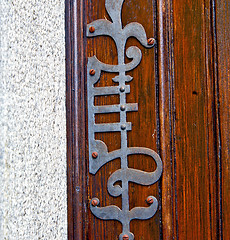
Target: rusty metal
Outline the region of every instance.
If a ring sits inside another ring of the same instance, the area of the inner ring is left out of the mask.
[[[90,33],[94,33],[95,31],[95,29],[92,25],[89,29]]]
[[[149,38],[148,41],[148,45],[154,45],[155,43],[155,39],[153,38]]]
[[[116,220],[122,222],[123,230],[119,237],[120,240],[127,238],[133,240],[135,236],[130,231],[130,221],[134,219],[139,219],[144,220],[153,217],[157,210],[158,202],[156,198],[151,196],[152,199],[149,207],[136,207],[130,210],[129,203],[129,182],[132,182],[143,185],[151,185],[158,181],[162,173],[162,162],[158,154],[151,149],[142,147],[128,147],[127,140],[127,132],[132,130],[132,124],[126,120],[127,116],[127,112],[138,111],[138,103],[126,103],[126,94],[130,92],[130,86],[126,84],[134,79],[125,73],[131,70],[138,66],[142,58],[142,54],[139,48],[135,46],[131,46],[125,51],[126,40],[130,37],[135,37],[144,47],[149,48],[154,46],[155,40],[152,38],[148,40],[144,29],[142,25],[138,23],[130,23],[122,29],[121,15],[121,11],[124,0],[106,0],[105,5],[106,9],[112,20],[112,23],[108,20],[104,19],[97,20],[87,25],[87,37],[93,37],[103,35],[110,36],[115,42],[118,54],[118,65],[111,65],[100,62],[95,56],[89,58],[87,67],[88,71],[87,80],[88,108],[88,119],[89,157],[89,170],[91,174],[96,174],[99,169],[108,162],[118,158],[121,158],[121,169],[117,170],[111,174],[108,180],[108,191],[110,195],[116,197],[121,196],[122,200],[122,209],[114,205],[102,207],[98,207],[99,203],[99,199],[93,198],[90,203],[91,212],[97,217],[104,220]],[[146,172],[128,167],[128,155],[146,155],[152,157],[156,164],[156,170],[153,172]],[[103,141],[95,139],[95,133],[102,133],[105,132],[120,132],[121,136],[121,148],[108,153],[108,148]],[[100,80],[101,71],[108,72],[114,72],[119,74],[113,78],[113,82],[118,82],[120,86],[100,87],[93,86]],[[120,123],[95,124],[95,115],[104,113],[120,113]],[[120,104],[100,106],[94,106],[94,100],[96,96],[105,96],[108,95],[120,95]],[[128,58],[133,60],[126,64],[125,61],[125,53]],[[93,152],[98,153],[97,159],[93,158]],[[95,29],[95,34],[90,31],[92,25]],[[122,186],[115,184],[119,181],[122,181]]]
[[[90,73],[91,76],[95,75],[95,73],[96,73],[94,69],[90,69],[89,73]]]
[[[92,156],[95,160],[98,156],[98,153],[97,152],[93,152],[92,155]]]
[[[96,207],[99,203],[99,199],[95,198],[94,197],[91,201],[91,205],[94,207]]]
[[[129,240],[129,236],[125,234],[123,237],[123,240]]]
[[[152,204],[154,201],[153,197],[148,197],[146,201],[147,201],[148,204]]]

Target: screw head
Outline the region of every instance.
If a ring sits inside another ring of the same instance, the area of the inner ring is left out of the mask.
[[[97,152],[93,152],[92,155],[92,156],[95,160],[98,156],[98,153]]]
[[[91,33],[94,33],[95,31],[95,27],[91,26],[89,29],[90,34]]]
[[[153,38],[149,38],[148,41],[148,45],[153,45],[155,43],[155,39]]]
[[[122,130],[125,130],[126,129],[126,125],[124,124],[122,124],[121,127]]]
[[[91,76],[95,75],[95,70],[93,69],[92,68],[89,72]]]
[[[98,199],[93,199],[91,202],[92,206],[94,206],[94,207],[98,205],[100,203],[96,200]]]
[[[146,201],[148,202],[146,203],[152,204],[154,200],[153,197],[148,197]]]
[[[126,233],[123,237],[123,240],[128,240],[129,238],[129,237]]]
[[[125,87],[123,86],[121,87],[120,88],[120,92],[124,92],[125,91]]]
[[[125,105],[121,105],[120,107],[121,111],[125,111],[126,108]]]

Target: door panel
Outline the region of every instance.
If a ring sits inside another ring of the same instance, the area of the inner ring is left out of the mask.
[[[175,64],[175,149],[177,188],[176,186],[177,199],[178,233],[179,239],[217,239],[217,229],[216,206],[218,202],[217,188],[216,184],[217,180],[216,171],[216,154],[215,143],[216,133],[214,128],[216,107],[214,101],[213,67],[212,40],[210,1],[174,1],[173,6],[174,10],[174,42]],[[212,214],[210,217],[210,210]]]
[[[132,123],[132,131],[128,132],[128,147],[147,147],[159,153],[163,163],[163,172],[161,180],[150,186],[144,186],[129,182],[129,199],[130,209],[134,207],[147,207],[146,197],[153,194],[159,202],[157,213],[149,220],[132,220],[130,228],[136,239],[214,239],[228,239],[230,226],[229,219],[229,141],[229,22],[229,4],[227,0],[215,1],[199,0],[195,1],[183,0],[125,0],[122,10],[122,20],[123,26],[135,21],[143,25],[148,38],[153,36],[157,41],[156,47],[147,50],[134,38],[128,39],[126,49],[130,46],[136,46],[142,50],[142,62],[128,74],[134,78],[130,83],[130,92],[127,96],[127,103],[138,103],[138,111],[127,113],[127,120]],[[106,221],[96,218],[90,210],[90,200],[94,197],[99,198],[101,206],[114,205],[121,207],[122,202],[120,197],[112,197],[107,190],[107,182],[110,175],[121,167],[120,158],[105,164],[95,175],[89,172],[87,85],[87,59],[95,55],[102,62],[116,65],[118,61],[116,48],[114,42],[110,37],[102,36],[91,38],[86,37],[87,24],[98,19],[111,19],[105,9],[105,0],[70,1],[66,0],[66,25],[67,89],[66,95],[67,109],[68,175],[68,224],[69,239],[89,240],[117,239],[122,230],[121,224],[113,220]],[[128,160],[128,167],[149,172],[157,168],[151,158],[132,155]],[[107,145],[110,152],[121,147],[120,133],[96,133],[95,138],[104,141]],[[96,114],[96,123],[107,123],[120,122],[119,113]],[[117,74],[103,72],[96,87],[117,86],[112,80]],[[95,97],[94,105],[108,105],[120,103],[117,95]],[[125,59],[126,63],[131,60]]]

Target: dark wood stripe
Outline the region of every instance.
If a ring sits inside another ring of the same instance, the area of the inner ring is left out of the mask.
[[[228,239],[230,235],[230,203],[229,199],[230,193],[230,172],[229,168],[230,164],[229,162],[230,154],[230,89],[230,76],[229,72],[230,66],[230,33],[229,29],[230,23],[230,4],[228,0],[220,0],[213,2],[214,14],[215,12],[214,21],[214,27],[215,39],[214,43],[216,44],[215,48],[216,56],[215,60],[216,74],[216,86],[215,84],[216,92],[216,109],[217,126],[218,168],[218,172],[219,180],[218,178],[219,194],[219,221],[220,239]]]
[[[86,170],[87,166],[85,146],[86,144],[86,118],[85,114],[86,110],[85,97],[85,73],[84,68],[85,64],[84,33],[85,26],[84,13],[84,1],[71,0],[67,0],[65,5],[66,9],[66,79],[66,106],[67,128],[67,183],[68,205],[68,239],[72,240],[81,239],[85,239],[86,233],[85,234],[86,229],[85,222],[87,222],[86,208],[87,200],[87,182]]]

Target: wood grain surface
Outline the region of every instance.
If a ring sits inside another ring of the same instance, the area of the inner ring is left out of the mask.
[[[217,166],[217,156],[215,146],[216,133],[215,129],[216,121],[215,88],[213,85],[214,77],[212,45],[211,12],[210,1],[198,1],[181,0],[173,2],[174,14],[174,37],[175,81],[174,85],[175,101],[175,138],[176,180],[177,210],[178,234],[178,239],[218,239],[219,232],[217,226],[218,216],[216,215],[219,195],[218,191]]]
[[[138,103],[138,112],[128,113],[128,121],[132,122],[132,131],[128,133],[128,146],[148,147],[158,152],[163,160],[163,175],[159,182],[151,186],[143,186],[130,183],[130,208],[137,206],[147,206],[145,200],[148,195],[155,195],[159,202],[159,209],[154,217],[146,221],[135,220],[131,222],[131,229],[137,240],[172,239],[189,240],[230,239],[230,169],[229,156],[230,142],[229,135],[230,105],[229,101],[230,9],[230,0],[125,0],[122,12],[123,26],[134,21],[141,23],[144,27],[148,37],[157,38],[157,46],[153,49],[145,49],[133,38],[128,39],[127,46],[138,46],[143,54],[141,64],[129,73],[134,79],[130,82],[131,92],[127,96],[127,102]],[[122,229],[121,224],[115,221],[103,221],[94,217],[89,209],[89,202],[92,197],[99,197],[102,206],[113,204],[121,207],[121,199],[111,197],[107,191],[107,181],[110,174],[121,167],[119,158],[105,165],[94,175],[88,173],[87,122],[86,70],[87,58],[96,55],[100,61],[111,64],[117,64],[117,52],[112,38],[103,36],[86,39],[86,24],[98,19],[109,19],[105,6],[105,0],[66,0],[66,72],[67,80],[66,97],[67,119],[68,197],[68,240],[94,240],[117,239]],[[149,157],[132,156],[128,159],[129,167],[153,172],[155,166]],[[101,139],[107,144],[110,151],[120,148],[120,135],[116,133],[96,133],[96,139]],[[95,105],[118,104],[118,96],[95,97]],[[119,114],[96,115],[96,123],[119,122]],[[97,86],[108,86],[115,85],[112,81],[113,73],[103,73]]]
[[[220,208],[221,213],[220,218],[221,219],[220,226],[222,229],[222,235],[223,239],[230,239],[230,165],[229,161],[230,151],[230,29],[230,1],[226,0],[218,0],[215,5],[216,11],[216,30],[215,34],[216,52],[216,75],[217,81],[216,85],[218,97],[217,101],[218,109],[218,158],[220,171],[219,175],[220,191],[221,191]]]

